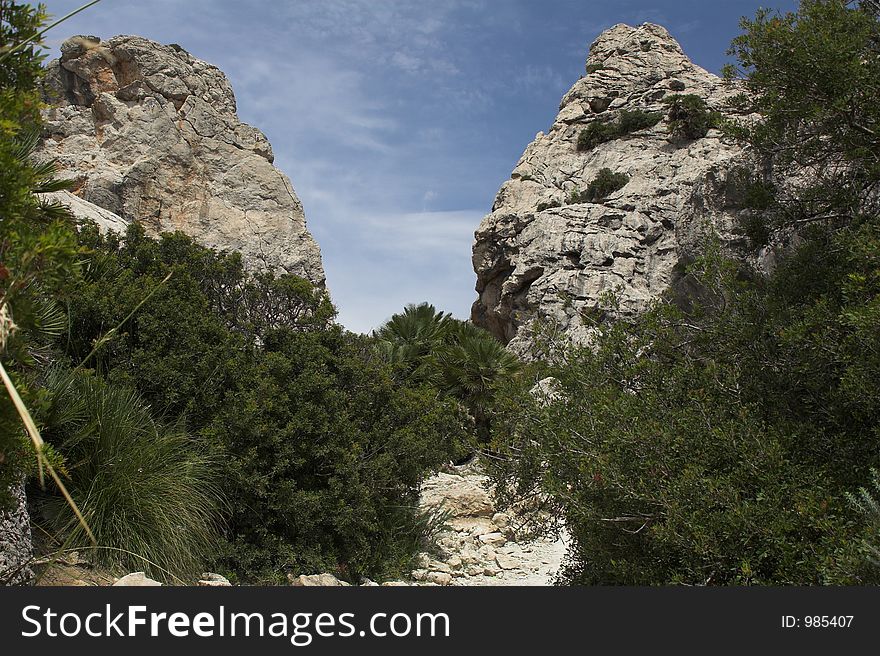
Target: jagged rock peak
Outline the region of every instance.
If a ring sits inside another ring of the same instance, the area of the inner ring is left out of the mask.
[[[45,139],[39,155],[58,159],[61,176],[75,180],[74,194],[83,202],[71,203],[74,213],[93,205],[117,216],[119,225],[138,220],[153,234],[180,229],[207,247],[239,251],[250,269],[295,273],[323,287],[325,280],[319,248],[307,229],[303,209],[287,177],[275,167],[271,145],[261,131],[238,120],[234,91],[224,73],[175,44],[163,45],[138,36],[117,36],[106,41],[93,36],[74,36],[63,43],[61,58],[49,64],[43,93],[49,108],[44,111]],[[96,210],[82,212],[85,216],[101,214]]]
[[[709,230],[716,231],[730,248],[746,247],[734,230],[740,211],[735,171],[748,161],[744,151],[714,128],[703,137],[683,142],[670,135],[665,99],[678,93],[701,96],[710,110],[724,112],[739,89],[691,62],[664,27],[647,23],[637,27],[619,24],[602,33],[592,44],[583,75],[563,97],[558,114],[548,133],[538,133],[497,195],[491,213],[484,218],[474,236],[473,259],[479,297],[473,307],[471,319],[520,351],[528,348],[531,326],[537,317],[549,320],[573,339],[589,339],[590,330],[580,321],[584,311],[597,306],[605,292],[617,291],[622,313],[636,313],[677,282],[682,267]],[[663,117],[653,123],[578,147],[579,136],[587,127],[618,125],[624,110]],[[604,168],[626,177],[625,186],[588,203],[582,194]]]

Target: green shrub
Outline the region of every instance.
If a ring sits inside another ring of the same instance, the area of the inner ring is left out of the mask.
[[[439,398],[436,390],[395,375],[395,367],[376,356],[376,339],[357,338],[331,322],[335,311],[324,291],[295,276],[246,275],[238,255],[217,253],[180,234],[164,234],[157,241],[146,237],[142,228],[133,225],[124,239],[84,229],[80,239],[94,252],[70,310],[70,329],[57,344],[77,363],[108,328],[117,325],[170,270],[173,276],[87,364],[114,385],[135,388],[157,412],[173,420],[181,416],[187,430],[219,465],[220,492],[231,501],[224,518],[226,530],[210,557],[211,566],[244,581],[282,581],[286,573],[332,571],[352,581],[361,575],[379,577],[404,570],[425,528],[418,512],[418,487],[424,475],[455,457],[468,424],[457,403]]]
[[[674,140],[685,141],[696,140],[705,137],[710,129],[716,127],[720,124],[720,113],[709,110],[704,99],[694,94],[675,94],[663,100],[668,106],[667,117],[670,135]]]
[[[866,521],[866,534],[860,545],[867,561],[871,566],[880,569],[880,471],[872,468],[870,487],[861,486],[856,493],[847,492],[845,496],[852,506],[856,508]]]
[[[537,211],[540,212],[553,208],[561,207],[561,202],[554,200],[552,201],[542,202],[537,205]]]
[[[569,197],[569,203],[574,204],[592,202],[600,202],[606,198],[611,194],[623,188],[629,181],[630,177],[623,173],[614,173],[610,168],[603,168],[598,173],[595,179],[591,181],[586,190],[582,191],[574,190]]]
[[[582,152],[590,150],[601,144],[617,138],[618,134],[616,127],[613,123],[606,123],[599,120],[590,123],[579,133],[576,147],[578,152]]]
[[[155,421],[143,400],[134,392],[119,386],[110,386],[98,379],[55,371],[48,381],[51,401],[46,419],[45,437],[67,460],[68,488],[98,541],[95,549],[63,497],[45,497],[41,511],[68,548],[82,548],[94,561],[118,571],[145,571],[151,576],[169,581],[169,574],[191,583],[216,549],[219,540],[218,519],[222,499],[218,486],[218,464],[207,454],[204,446],[186,434],[182,426],[163,426]]]
[[[453,319],[450,315],[438,312],[431,304],[409,305],[403,313],[397,314],[374,333],[380,339],[379,352],[387,361],[398,365],[408,380],[431,384],[440,394],[461,403],[475,423],[475,436],[482,444],[488,440],[491,410],[498,385],[519,373],[521,362],[490,333],[468,322]]]
[[[618,120],[618,131],[621,136],[653,127],[663,119],[663,112],[649,112],[641,110],[622,110],[619,115]]]
[[[652,127],[664,118],[662,112],[648,112],[641,110],[622,110],[613,122],[594,121],[588,124],[578,135],[577,150],[581,152],[590,150],[601,144],[621,137],[634,132]]]
[[[714,246],[688,270],[697,292],[686,312],[663,301],[635,320],[595,324],[595,342],[588,348],[574,349],[546,372],[560,380],[560,399],[549,404],[532,399],[528,382],[501,397],[493,423],[494,447],[501,457],[492,461],[496,488],[507,503],[542,494],[550,515],[563,520],[573,539],[564,581],[580,584],[860,584],[878,581],[878,570],[861,563],[856,552],[865,534],[845,493],[864,485],[880,461],[880,335],[875,328],[880,317],[880,278],[875,274],[880,231],[876,217],[841,231],[814,231],[769,279],[743,273],[743,264],[724,259]]]
[[[39,201],[34,193],[59,189],[53,180],[54,166],[51,162],[35,165],[30,156],[39,138],[40,126],[38,82],[43,73],[41,63],[44,58],[33,45],[10,53],[10,49],[41,31],[46,19],[45,7],[13,2],[3,2],[0,23],[0,191],[0,309],[0,358],[27,407],[35,413],[40,403],[35,368],[45,354],[45,344],[54,325],[44,323],[43,311],[57,308],[57,301],[65,299],[67,284],[78,276],[78,264],[82,256],[77,247],[72,217],[60,206]],[[13,499],[9,492],[12,487],[17,487],[36,462],[33,446],[24,431],[22,421],[4,386],[0,392],[0,512],[7,510]]]
[[[242,358],[230,382],[226,405],[201,436],[220,448],[225,464],[223,472],[232,505],[229,542],[218,560],[218,568],[238,570],[246,580],[271,581],[283,578],[284,573],[330,571],[350,581],[398,576],[410,567],[424,529],[418,509],[418,488],[423,477],[454,457],[466,425],[456,403],[440,400],[433,388],[402,385],[392,377],[392,369],[375,356],[371,340],[346,334],[340,327],[320,331],[298,332],[284,328],[266,334],[263,354],[257,359]]]

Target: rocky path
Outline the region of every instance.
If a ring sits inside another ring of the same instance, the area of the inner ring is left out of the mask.
[[[486,488],[487,479],[474,467],[457,468],[455,473],[440,473],[427,480],[423,487],[421,504],[424,509],[442,509],[449,513],[448,528],[441,533],[438,540],[440,552],[435,555],[421,554],[418,568],[411,573],[414,582],[424,584],[470,586],[522,585],[531,586],[551,585],[566,553],[566,538],[519,541],[514,530],[517,520],[507,514],[496,512]]]

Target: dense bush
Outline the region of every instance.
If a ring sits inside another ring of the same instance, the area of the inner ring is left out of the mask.
[[[652,127],[664,118],[662,112],[649,112],[642,110],[621,110],[614,122],[606,122],[599,120],[591,122],[578,134],[577,148],[579,152],[590,150],[601,144],[621,137],[634,132]]]
[[[0,192],[0,353],[3,365],[29,408],[35,410],[42,403],[36,382],[37,356],[43,354],[46,339],[63,327],[63,315],[58,308],[58,301],[64,298],[66,283],[78,275],[79,254],[71,217],[62,207],[37,200],[36,192],[57,190],[60,186],[52,180],[53,164],[36,165],[29,160],[39,129],[39,95],[35,86],[42,73],[41,64],[43,57],[31,46],[13,52],[9,49],[38,32],[46,17],[44,8],[11,2],[2,2],[3,15],[0,24]],[[20,419],[5,388],[0,388],[0,510],[8,509],[10,486],[18,485],[27,469],[37,462]]]
[[[542,202],[537,205],[536,211],[541,212],[553,208],[561,207],[561,203],[555,200],[553,201]]]
[[[407,379],[427,383],[443,395],[461,403],[475,423],[475,436],[480,443],[488,442],[491,410],[498,387],[519,373],[521,366],[519,360],[488,332],[472,324],[455,319],[447,314],[438,312],[430,303],[406,306],[403,312],[395,315],[374,333],[379,340],[378,351],[385,360],[397,366]]]
[[[570,352],[568,360],[549,372],[561,381],[561,398],[550,405],[532,399],[526,390],[518,390],[499,408],[494,427],[496,448],[510,458],[495,461],[494,479],[503,498],[509,500],[544,496],[551,514],[563,519],[574,539],[565,581],[588,584],[805,584],[877,581],[877,569],[866,567],[858,552],[861,531],[845,498],[880,461],[880,359],[880,334],[876,331],[880,282],[876,275],[877,221],[834,235],[816,235],[768,281],[745,282],[739,267],[715,254],[699,261],[691,274],[704,300],[685,313],[664,302],[632,323],[598,324],[595,345]],[[834,253],[850,253],[842,263]]]
[[[623,188],[630,180],[629,176],[623,173],[616,173],[608,168],[602,168],[584,191],[573,191],[569,198],[569,203],[573,204],[591,202],[600,202],[613,193]]]
[[[147,239],[142,228],[133,225],[124,239],[84,229],[81,240],[95,253],[70,309],[71,328],[58,345],[77,360],[86,356],[108,328],[118,325],[153,289],[158,290],[86,364],[102,374],[112,385],[132,387],[171,422],[181,416],[184,425],[217,464],[221,491],[231,504],[226,519],[226,541],[216,546],[213,566],[245,580],[277,580],[287,572],[333,571],[352,580],[363,574],[377,576],[402,568],[420,547],[419,536],[423,526],[417,507],[417,489],[423,476],[453,457],[466,426],[456,404],[441,400],[433,388],[393,379],[394,367],[378,359],[373,343],[347,333],[331,321],[335,311],[323,291],[294,276],[245,275],[238,255],[214,253],[180,234],[165,234],[158,240]]]
[[[202,444],[191,438],[180,425],[164,426],[154,420],[149,408],[137,394],[120,386],[110,386],[96,378],[55,369],[46,380],[51,402],[45,418],[44,436],[66,458],[68,487],[97,541],[97,548],[90,552],[91,542],[66,502],[58,496],[38,496],[43,516],[68,548],[84,548],[94,561],[117,571],[145,571],[152,577],[174,581],[178,576],[192,582],[199,574],[207,558],[216,551],[219,538],[217,525],[222,499],[218,484],[218,467]]]
[[[669,132],[671,139],[677,141],[691,141],[705,137],[710,129],[720,124],[720,113],[709,110],[704,99],[696,94],[675,94],[664,99],[664,102],[668,105],[667,120]]]
[[[230,528],[231,539],[221,561],[228,568],[251,573],[332,571],[352,581],[363,575],[379,577],[401,573],[419,547],[418,486],[424,474],[450,460],[465,427],[455,404],[442,402],[431,388],[401,386],[393,380],[388,367],[372,354],[371,344],[335,328],[307,333],[283,328],[267,333],[262,357],[242,361],[230,383],[226,405],[202,436],[221,447],[226,464],[224,471],[233,506]]]

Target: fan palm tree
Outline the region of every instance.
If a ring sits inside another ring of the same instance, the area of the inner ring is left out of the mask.
[[[387,362],[400,366],[406,376],[425,380],[430,374],[425,367],[427,357],[442,346],[453,324],[450,314],[439,311],[430,303],[409,304],[402,313],[393,315],[391,319],[373,333],[379,341],[378,350]]]
[[[478,439],[488,441],[490,430],[490,411],[499,382],[516,374],[521,368],[521,362],[489,333],[469,323],[460,322],[451,334],[448,344],[439,349],[432,359],[432,367],[435,371],[440,388],[464,404],[476,422]]]

